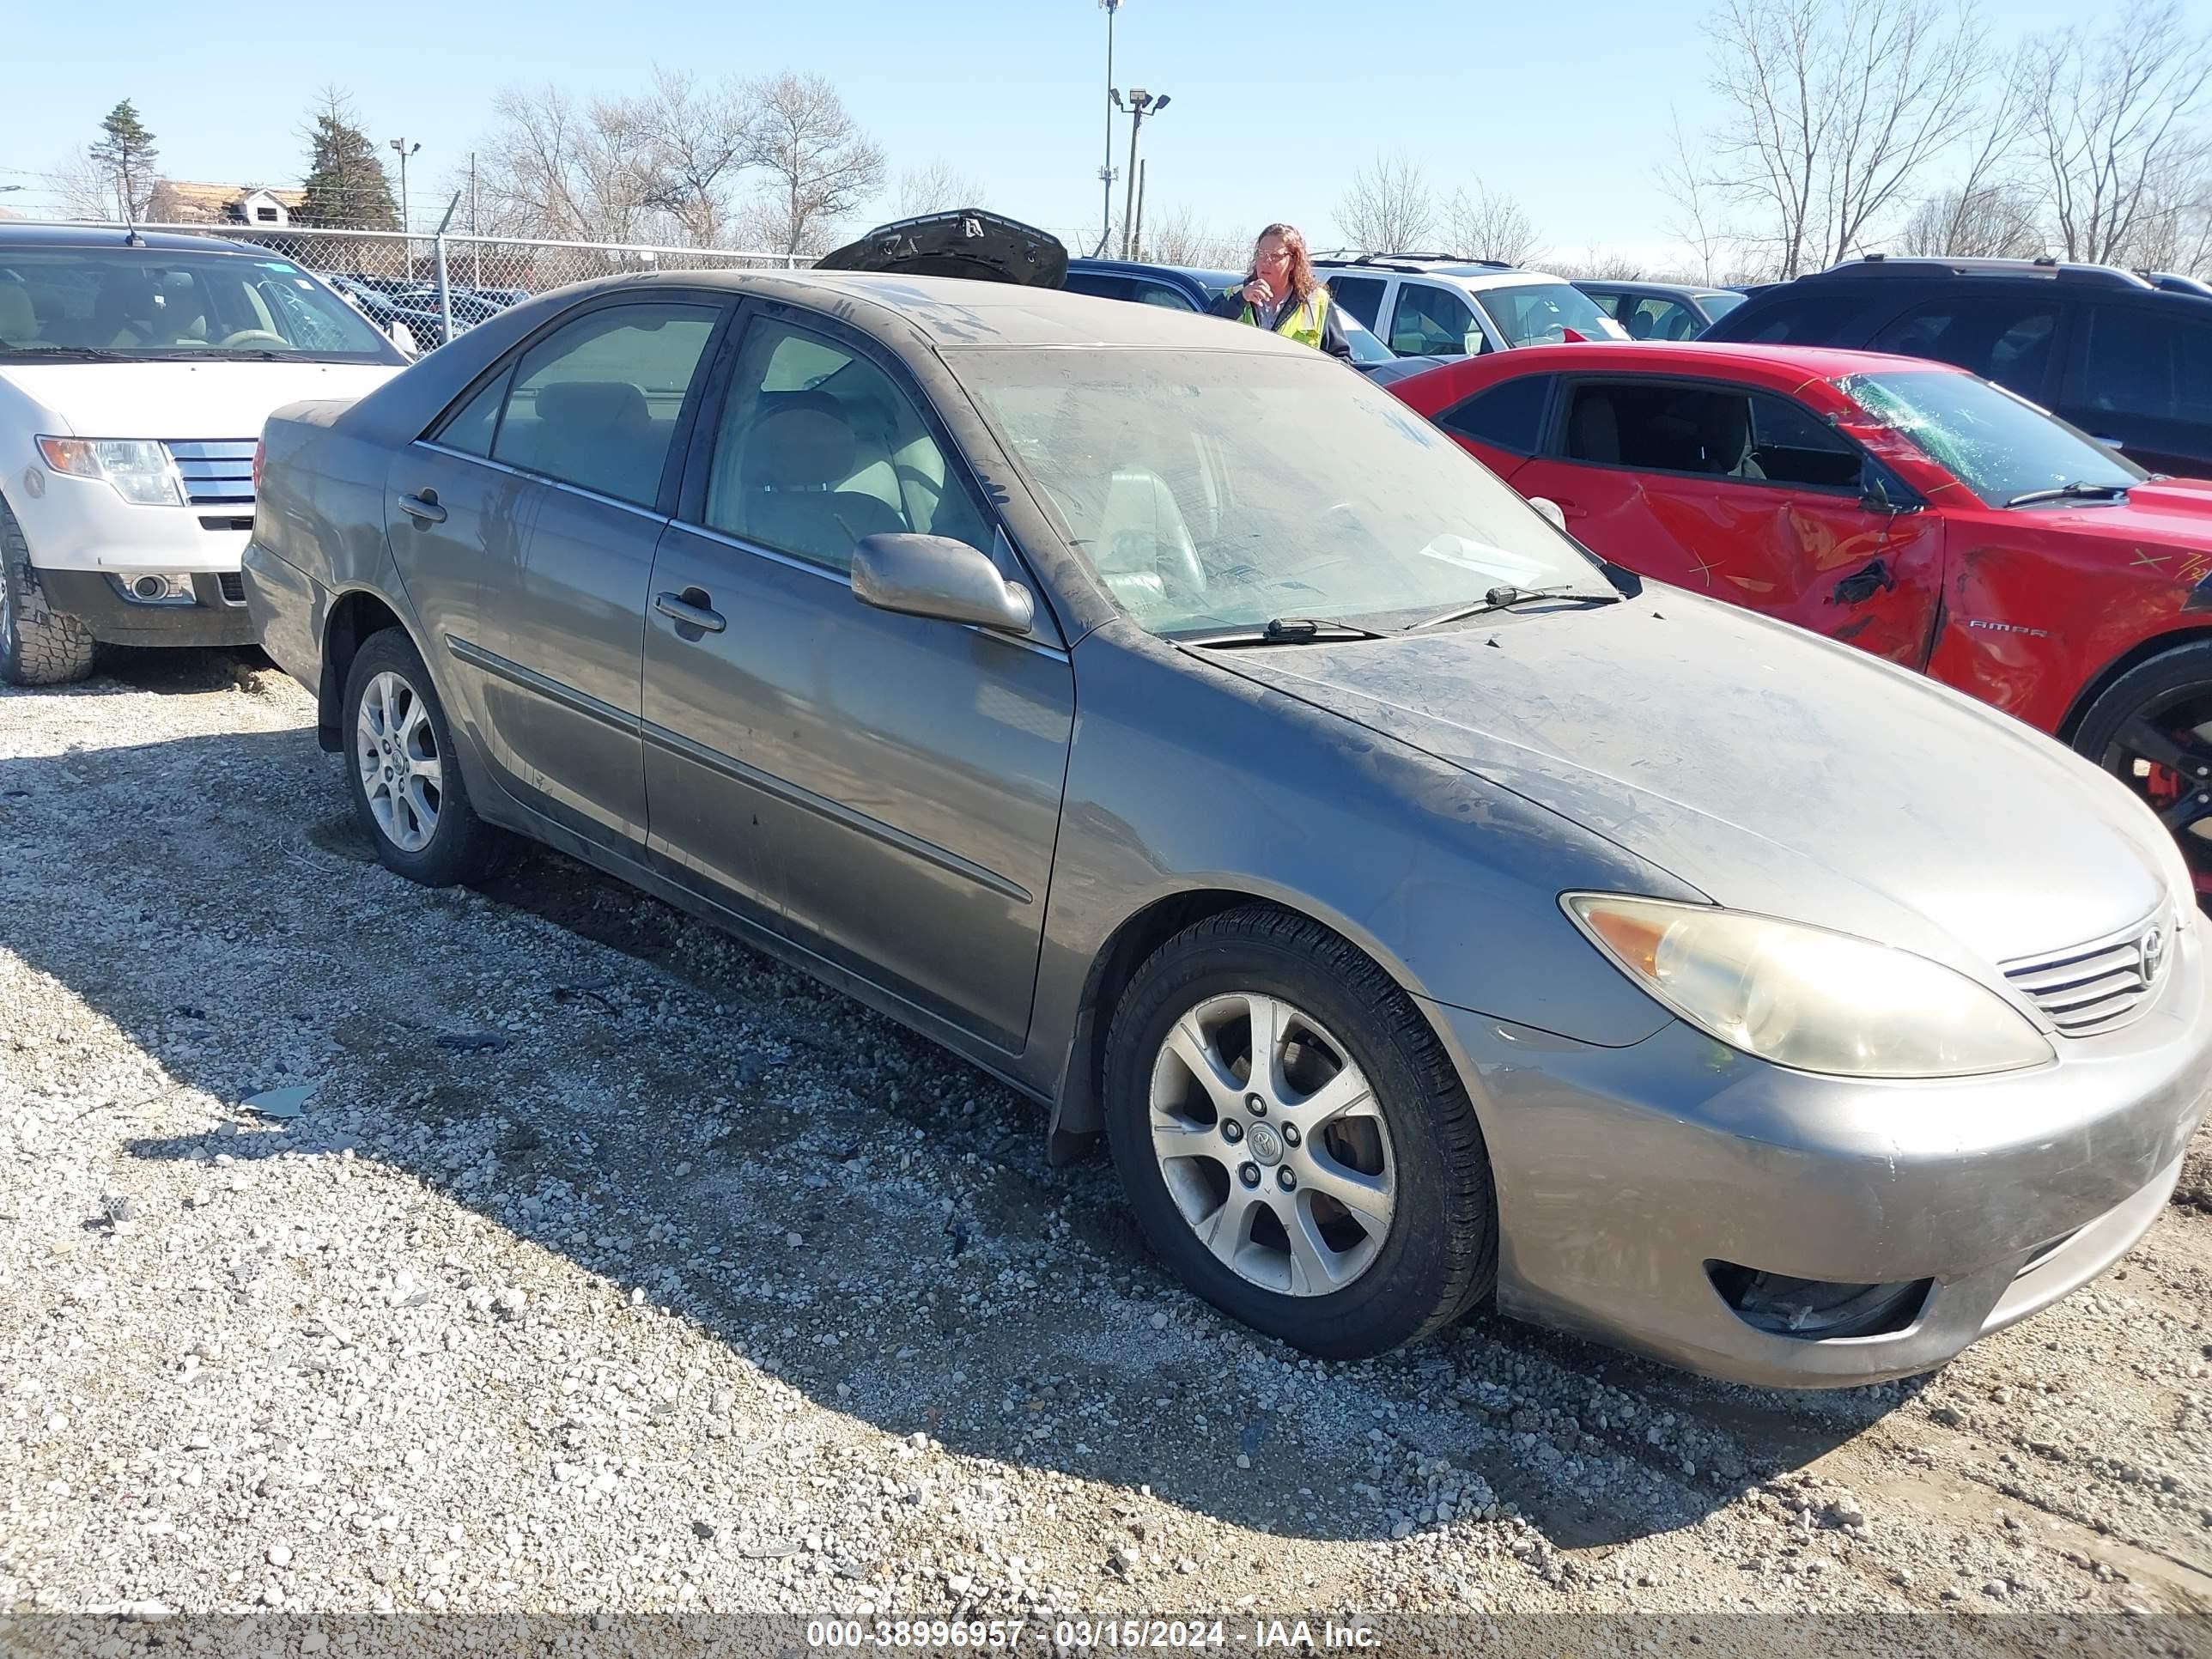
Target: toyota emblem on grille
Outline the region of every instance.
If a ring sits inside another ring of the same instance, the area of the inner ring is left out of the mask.
[[[2139,945],[2142,978],[2147,987],[2155,984],[2161,972],[2165,959],[2165,941],[2162,927],[2154,929],[2143,937]]]

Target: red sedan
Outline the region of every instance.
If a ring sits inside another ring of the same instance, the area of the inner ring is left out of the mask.
[[[1525,495],[1556,502],[1571,534],[1595,552],[1638,574],[1771,614],[1930,675],[2060,738],[2130,783],[2179,836],[2203,894],[2212,895],[2212,482],[2155,477],[2006,390],[1942,363],[1868,353],[1740,344],[1571,344],[1472,358],[1408,377],[1389,387]]]

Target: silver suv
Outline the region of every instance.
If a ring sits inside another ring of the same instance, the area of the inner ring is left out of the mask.
[[[1565,279],[1492,261],[1465,261],[1437,254],[1331,254],[1312,261],[1339,304],[1368,326],[1400,356],[1455,356],[1566,340],[1571,333],[1588,340],[1626,339],[1627,331]]]

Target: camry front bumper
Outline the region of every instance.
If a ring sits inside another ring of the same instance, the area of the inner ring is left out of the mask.
[[[1947,1082],[1873,1083],[1796,1073],[1743,1055],[1679,1023],[1627,1048],[1599,1048],[1431,1002],[1427,1009],[1452,1048],[1475,1102],[1496,1176],[1500,1238],[1498,1299],[1502,1311],[1622,1346],[1711,1376],[1766,1387],[1824,1387],[1874,1382],[1935,1369],[1978,1337],[2032,1313],[2104,1271],[2156,1220],[2178,1178],[2183,1151],[2212,1101],[2212,1017],[2202,922],[2181,951],[2154,1006],[2130,1026],[2092,1039],[2055,1038],[2058,1062],[2032,1072]],[[1855,1286],[1874,1316],[1826,1330],[1816,1315],[1796,1329],[1743,1287],[1802,1282],[1845,1296]]]

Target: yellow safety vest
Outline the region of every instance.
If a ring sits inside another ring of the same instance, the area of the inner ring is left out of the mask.
[[[1322,347],[1329,296],[1327,288],[1317,287],[1310,301],[1279,310],[1273,332],[1316,350]],[[1246,325],[1257,325],[1256,315],[1249,301],[1242,308],[1240,320]]]

